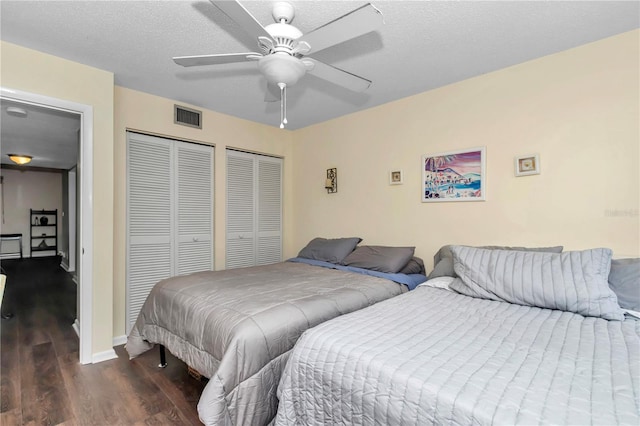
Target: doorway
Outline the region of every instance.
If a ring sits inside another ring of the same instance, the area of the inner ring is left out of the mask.
[[[77,217],[77,261],[76,268],[78,289],[77,298],[77,323],[74,323],[77,328],[79,339],[79,361],[83,364],[92,364],[92,295],[93,291],[92,272],[92,249],[93,207],[92,203],[93,181],[93,110],[91,106],[52,97],[6,88],[0,88],[0,99],[50,109],[54,111],[61,111],[78,115],[80,119],[79,144],[79,151],[75,176],[77,181],[78,210]]]

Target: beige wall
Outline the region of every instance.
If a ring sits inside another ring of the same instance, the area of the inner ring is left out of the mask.
[[[9,169],[2,169],[3,185],[4,221],[0,226],[3,234],[21,233],[23,238],[23,257],[30,257],[30,209],[39,210],[58,210],[57,224],[58,244],[61,236],[62,188],[61,184],[62,178],[61,173],[24,171]],[[44,232],[51,235],[54,228],[33,228],[34,236]],[[12,243],[3,243],[3,252],[10,248],[10,252],[17,252],[18,248]],[[33,255],[50,255],[54,252],[44,252]],[[38,245],[42,240],[35,240],[33,245]],[[47,240],[47,244],[52,244],[54,240]],[[53,216],[48,216],[50,223]]]
[[[608,245],[618,254],[640,255],[639,241],[640,161],[638,58],[640,31],[635,31],[293,132],[289,132],[204,110],[202,131],[173,124],[173,101],[112,85],[113,74],[2,42],[1,85],[94,106],[94,264],[93,353],[110,349],[112,337],[124,334],[125,202],[126,129],[216,145],[215,268],[224,269],[225,177],[225,147],[230,147],[284,157],[284,255],[290,258],[314,236],[360,235],[366,244],[413,245],[430,266],[432,254],[440,245],[453,243],[472,244],[563,245],[569,250]],[[421,155],[478,146],[487,147],[487,201],[468,203],[420,203]],[[513,157],[520,154],[540,153],[542,175],[515,178],[513,172]],[[326,168],[337,167],[339,193],[328,195],[323,187]],[[388,186],[388,171],[399,168],[404,170],[404,185]]]
[[[93,219],[95,226],[93,230],[93,246],[91,250],[93,262],[93,326],[93,354],[111,350],[113,331],[113,173],[114,168],[113,159],[113,73],[97,69],[5,42],[0,43],[1,64],[0,73],[2,87],[29,92],[92,106],[94,115],[93,128]]]
[[[361,236],[366,244],[415,245],[417,254],[431,265],[434,252],[443,244],[563,245],[568,249],[581,249],[604,246],[612,248],[616,254],[638,255],[640,230],[638,213],[640,188],[639,159],[639,30],[628,33],[495,72],[300,130],[295,133],[294,196],[294,245],[297,250],[313,237]],[[487,165],[487,200],[483,202],[421,203],[421,158],[423,154],[462,149],[486,145]],[[514,156],[539,153],[542,173],[534,176],[514,177]],[[338,194],[327,194],[323,187],[326,168],[338,167]],[[404,185],[388,185],[388,171],[395,168],[404,169]]]
[[[115,91],[115,147],[114,254],[114,336],[125,335],[125,270],[126,250],[125,246],[126,206],[126,130],[133,130],[149,134],[208,144],[215,146],[214,184],[215,188],[214,214],[215,240],[215,269],[225,269],[225,256],[226,188],[225,184],[226,168],[226,148],[235,148],[284,158],[283,217],[283,249],[286,256],[292,256],[293,249],[292,237],[294,233],[291,220],[293,208],[292,183],[292,135],[290,131],[255,123],[207,110],[203,110],[202,130],[173,124],[173,108],[175,103],[200,110],[202,109],[194,106],[116,86]]]

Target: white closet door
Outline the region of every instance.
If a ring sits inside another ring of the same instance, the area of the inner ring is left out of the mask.
[[[128,334],[135,321],[140,309],[152,287],[160,280],[172,276],[172,186],[171,175],[172,165],[171,142],[133,133],[127,133],[128,150],[127,161],[127,180],[128,184],[127,201],[128,208],[127,227],[128,250],[126,270],[126,321]]]
[[[226,234],[226,269],[255,266],[255,188],[254,155],[228,150],[227,155]]]
[[[177,227],[176,240],[177,251],[175,275],[180,275],[213,269],[213,177],[212,173],[213,147],[181,142],[175,142],[176,173],[175,186],[176,199],[175,208],[175,214]]]
[[[257,188],[258,186],[257,223],[256,265],[262,265],[280,262],[282,258],[282,159],[260,156],[256,156],[258,172]]]
[[[272,157],[227,150],[227,217],[226,262],[227,269],[276,263],[282,261],[282,159]]]
[[[126,278],[126,332],[130,331],[147,296],[157,282],[168,277],[200,271],[213,269],[213,147],[205,146],[127,132],[127,255]]]

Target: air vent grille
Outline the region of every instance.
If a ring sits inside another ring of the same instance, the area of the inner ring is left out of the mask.
[[[202,129],[202,112],[192,109],[177,105],[174,105],[174,123],[191,127],[198,128]]]

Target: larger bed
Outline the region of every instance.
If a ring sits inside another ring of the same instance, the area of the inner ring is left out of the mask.
[[[145,302],[127,341],[126,348],[132,358],[160,344],[209,379],[198,404],[198,412],[203,423],[220,425],[243,424],[259,425],[268,423],[276,413],[277,401],[275,394],[281,371],[295,342],[304,331],[325,321],[401,294],[427,278],[422,274],[385,273],[309,259],[296,258],[289,261],[265,266],[201,273],[167,279],[156,285]]]
[[[275,423],[279,425],[393,425],[594,424],[598,425],[640,424],[640,322],[623,313],[605,288],[610,252],[601,249],[579,252],[532,254],[507,251],[457,248],[456,269],[463,277],[431,281],[411,292],[320,325],[304,334],[297,343],[285,368],[278,392],[280,403]],[[552,308],[531,306],[532,300],[536,305],[555,304]],[[484,290],[490,291],[495,300],[489,295],[478,296]],[[640,283],[635,281],[636,296],[640,289]]]

